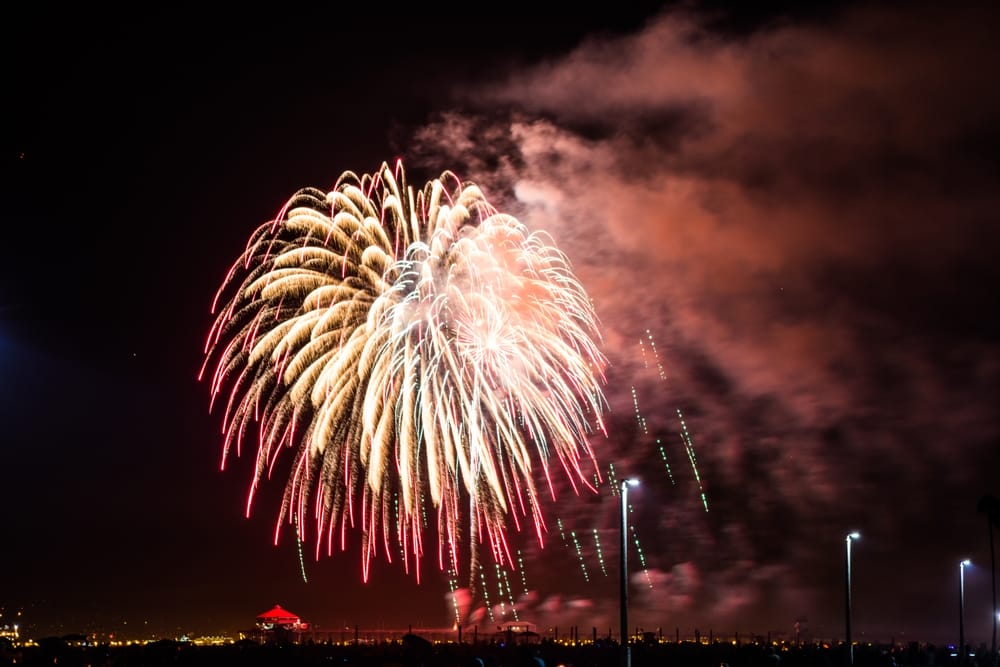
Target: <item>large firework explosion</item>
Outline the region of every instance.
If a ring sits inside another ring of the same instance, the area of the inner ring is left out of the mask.
[[[598,467],[587,436],[603,430],[605,361],[593,305],[567,260],[545,233],[528,231],[519,220],[495,210],[478,187],[447,171],[417,192],[407,185],[401,163],[370,174],[343,173],[330,193],[308,187],[295,193],[274,219],[258,227],[224,279],[211,309],[216,318],[206,341],[204,369],[214,362],[210,384],[212,409],[224,407],[222,467],[234,450],[238,457],[248,432],[257,434],[256,466],[246,507],[248,517],[259,485],[273,473],[283,450],[293,455],[275,528],[275,543],[283,525],[292,525],[300,541],[314,540],[316,556],[346,548],[348,532],[361,532],[362,574],[367,581],[371,558],[381,550],[389,561],[399,554],[407,572],[418,572],[425,531],[436,534],[439,568],[458,571],[456,546],[467,540],[472,563],[481,545],[499,562],[512,563],[506,531],[528,517],[540,541],[546,528],[541,505],[557,493],[551,469],[561,466],[574,491],[590,488]]]

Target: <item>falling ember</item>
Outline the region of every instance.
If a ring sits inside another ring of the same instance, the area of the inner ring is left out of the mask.
[[[520,574],[522,589],[521,593],[526,598],[529,594],[529,589],[528,587],[523,556],[520,550],[518,550],[517,557],[517,568]]]
[[[600,543],[599,532],[595,527],[593,531],[596,555],[603,575],[607,578],[608,574]]]
[[[707,496],[703,488],[700,475],[697,468],[697,462],[694,451],[693,442],[687,428],[686,423],[680,409],[676,410],[681,423],[682,428],[681,435],[683,441],[698,485],[699,493],[702,503],[706,512],[709,511]]]
[[[407,183],[400,163],[363,176],[345,171],[330,193],[307,187],[294,194],[274,219],[258,227],[228,273],[213,303],[214,322],[205,346],[205,368],[214,363],[209,381],[212,409],[222,409],[223,464],[249,434],[257,435],[256,468],[249,488],[248,511],[261,484],[275,472],[284,451],[292,457],[274,534],[285,521],[294,525],[297,539],[314,541],[316,554],[345,548],[347,532],[361,532],[362,572],[367,579],[371,558],[380,552],[418,574],[425,533],[436,520],[437,562],[446,568],[452,541],[467,538],[471,554],[468,572],[475,572],[476,545],[482,540],[498,562],[510,559],[506,522],[528,516],[540,538],[546,528],[540,499],[554,495],[553,469],[564,469],[574,489],[596,490],[585,469],[599,469],[587,437],[603,429],[605,360],[592,303],[565,256],[543,232],[529,232],[517,218],[496,211],[477,186],[446,172],[416,193]]]

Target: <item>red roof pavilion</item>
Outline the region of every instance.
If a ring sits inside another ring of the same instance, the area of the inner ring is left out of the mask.
[[[283,626],[297,626],[302,624],[300,617],[284,609],[279,605],[275,605],[273,608],[257,616],[256,620],[258,624],[272,627]]]

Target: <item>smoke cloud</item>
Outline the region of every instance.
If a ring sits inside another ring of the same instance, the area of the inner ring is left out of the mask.
[[[666,11],[633,35],[587,40],[565,56],[456,93],[455,107],[418,130],[412,151],[423,164],[446,163],[482,186],[493,203],[554,236],[597,304],[612,365],[608,387],[614,428],[595,448],[622,474],[640,474],[653,483],[636,492],[636,527],[647,562],[635,564],[636,623],[729,627],[751,615],[787,633],[801,619],[815,635],[835,636],[840,630],[843,534],[858,527],[872,542],[859,580],[890,587],[896,595],[863,602],[888,617],[914,607],[905,629],[916,635],[937,630],[932,601],[911,581],[951,570],[953,547],[979,526],[974,503],[997,479],[1000,424],[994,404],[1000,372],[996,252],[1000,91],[990,82],[997,55],[992,25],[979,6],[915,5],[904,13],[874,5],[845,11],[824,25],[784,22],[739,34],[722,32],[694,11]],[[584,553],[597,556],[591,529],[603,538],[606,559],[616,557],[614,507],[577,516]],[[918,551],[926,557],[904,574],[887,564]],[[602,585],[610,600],[616,579],[613,561]]]

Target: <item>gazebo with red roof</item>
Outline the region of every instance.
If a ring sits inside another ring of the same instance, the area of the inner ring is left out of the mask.
[[[288,628],[302,629],[308,625],[303,624],[300,617],[286,610],[279,605],[275,605],[272,609],[258,615],[256,618],[257,625],[263,629]]]

